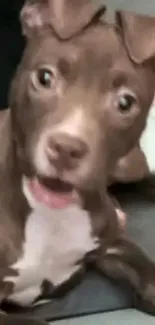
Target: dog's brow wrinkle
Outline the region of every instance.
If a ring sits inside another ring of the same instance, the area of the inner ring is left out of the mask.
[[[61,58],[58,63],[58,67],[60,71],[60,73],[64,76],[68,75],[69,71],[70,73],[71,64],[68,60],[67,62],[67,59],[63,58]]]
[[[55,127],[54,132],[58,132],[58,131],[66,133],[73,136],[77,136],[80,135],[82,130],[84,129],[86,121],[83,107],[82,106],[81,104],[74,109],[73,110],[69,116],[64,119],[62,123],[59,124]]]

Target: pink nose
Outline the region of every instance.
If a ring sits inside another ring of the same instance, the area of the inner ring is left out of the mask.
[[[87,146],[85,142],[80,139],[62,133],[58,133],[54,135],[53,135],[48,139],[47,144],[46,151],[49,161],[57,167],[60,168],[75,168],[79,165],[80,161],[84,158],[87,152]]]

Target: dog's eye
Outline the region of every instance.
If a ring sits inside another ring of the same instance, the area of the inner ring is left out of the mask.
[[[37,73],[37,77],[40,85],[45,88],[50,88],[52,87],[54,75],[53,75],[52,71],[46,68],[40,68]]]
[[[129,94],[125,94],[121,96],[120,96],[119,100],[118,107],[121,113],[128,113],[131,109],[134,104],[135,104],[136,100],[136,99],[133,95]]]

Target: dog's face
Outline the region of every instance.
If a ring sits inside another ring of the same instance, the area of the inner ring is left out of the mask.
[[[154,73],[150,60],[146,61],[140,57],[141,62],[136,62],[139,58],[137,52],[137,58],[131,58],[130,49],[127,49],[122,33],[122,24],[117,23],[118,28],[97,21],[69,39],[61,40],[61,31],[58,37],[54,31],[44,26],[39,28],[40,32],[32,33],[29,38],[25,53],[12,86],[12,97],[11,102],[14,133],[17,144],[17,152],[22,173],[30,177],[38,177],[45,180],[53,180],[58,179],[64,182],[64,186],[72,186],[78,189],[89,189],[97,186],[101,183],[105,184],[112,167],[118,158],[126,154],[136,142],[145,125],[146,117],[153,97],[155,86]],[[30,8],[34,5],[29,3]],[[90,18],[92,22],[92,13]]]

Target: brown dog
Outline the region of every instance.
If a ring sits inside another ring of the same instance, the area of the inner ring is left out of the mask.
[[[155,266],[140,249],[122,237],[114,205],[107,192],[107,185],[117,163],[135,147],[145,127],[149,109],[153,99],[155,84],[155,72],[154,68],[155,46],[153,39],[155,28],[155,19],[137,16],[132,13],[117,12],[115,25],[110,25],[99,20],[106,8],[100,7],[96,8],[88,1],[52,0],[40,1],[27,1],[22,11],[21,18],[24,33],[28,40],[24,55],[12,84],[10,99],[11,110],[0,114],[0,146],[1,150],[0,163],[0,266],[1,301],[6,300],[25,306],[46,298],[51,287],[51,296],[64,284],[71,281],[83,272],[87,263],[93,263],[98,269],[112,278],[125,279],[133,286],[137,299],[136,306],[150,312],[155,313]],[[18,324],[18,320],[1,315],[0,322],[6,325]],[[19,324],[24,325],[27,321],[23,319]],[[38,324],[29,320],[29,325]]]

